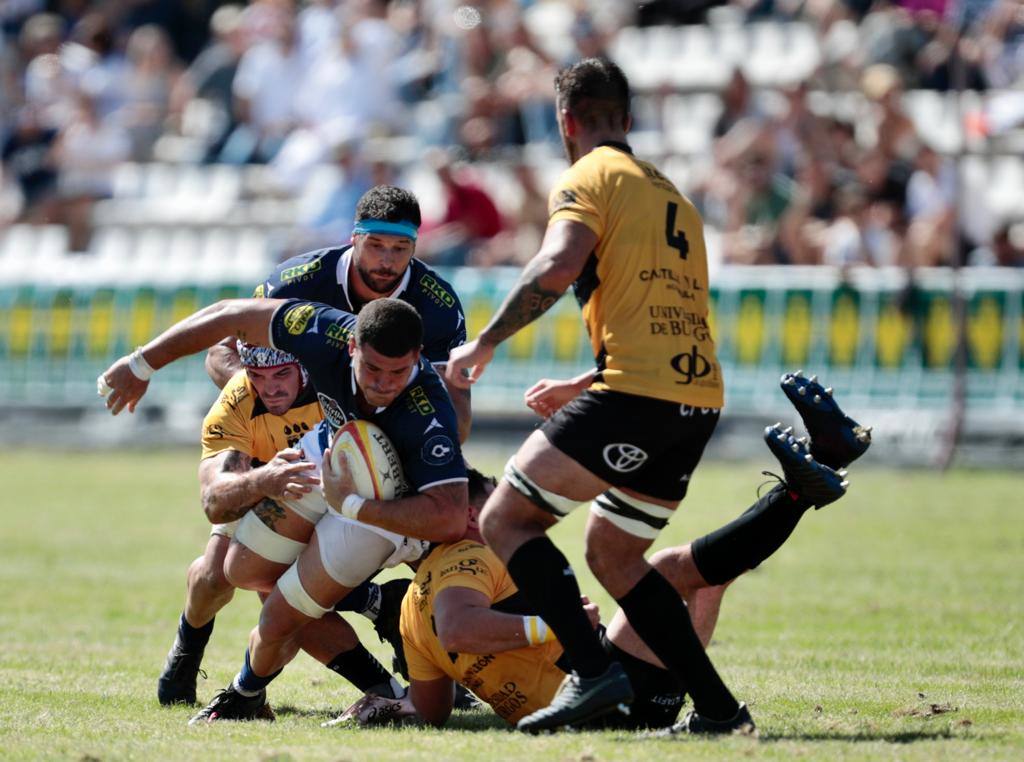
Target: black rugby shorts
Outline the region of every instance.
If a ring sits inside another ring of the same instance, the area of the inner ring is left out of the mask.
[[[541,429],[550,443],[595,475],[614,486],[628,488],[655,498],[678,501],[685,497],[689,481],[719,420],[720,410],[716,408],[702,408],[614,391],[588,389],[567,404],[543,424]]]

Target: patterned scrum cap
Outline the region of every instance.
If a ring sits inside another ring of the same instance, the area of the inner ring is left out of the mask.
[[[261,369],[278,367],[291,364],[299,364],[298,360],[291,354],[274,348],[258,346],[237,340],[236,345],[242,366],[246,368],[257,368]]]

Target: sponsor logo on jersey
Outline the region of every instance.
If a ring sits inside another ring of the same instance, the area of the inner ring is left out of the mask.
[[[425,274],[420,278],[420,283],[426,291],[435,297],[441,303],[448,307],[454,306],[455,302],[455,298],[433,277],[429,274]]]
[[[648,313],[652,319],[650,323],[650,335],[688,336],[698,341],[706,341],[710,339],[710,330],[705,316],[685,309],[675,305],[648,305]]]
[[[211,424],[205,428],[204,435],[206,438],[213,439],[224,439],[225,433],[222,425],[218,424]]]
[[[347,344],[352,335],[352,331],[347,327],[340,323],[334,322],[329,325],[323,334],[330,340],[335,341],[341,344]]]
[[[322,259],[317,259],[310,262],[284,269],[280,274],[280,282],[285,283],[307,276],[320,270],[322,266]]]
[[[479,657],[470,665],[466,669],[464,674],[466,677],[478,674],[495,661],[495,656],[490,654]]]
[[[479,560],[475,558],[465,558],[442,569],[439,574],[439,580],[449,575],[457,573],[467,573],[474,576],[483,573],[484,569],[478,568]]]
[[[638,160],[637,164],[655,187],[677,194],[678,191],[672,182],[651,164]]]
[[[453,460],[456,450],[453,442],[448,436],[439,434],[432,437],[426,441],[421,449],[421,456],[426,463],[430,465],[439,466],[445,465]]]
[[[501,688],[487,697],[487,701],[498,715],[504,718],[509,717],[527,703],[527,698],[514,681],[506,681]]]
[[[553,214],[558,211],[565,209],[577,204],[578,199],[576,193],[572,190],[568,189],[564,189],[559,192],[549,214]]]
[[[695,344],[689,352],[681,353],[673,357],[670,361],[671,366],[675,372],[682,376],[683,380],[676,380],[676,384],[688,385],[695,379],[702,378],[710,373],[713,365],[702,355],[698,352],[698,348]]]
[[[265,284],[260,284],[254,289],[253,294],[253,298],[264,298],[265,294]]]
[[[244,400],[250,395],[247,386],[242,385],[235,387],[229,391],[224,393],[222,397],[223,404],[232,411],[236,411]]]
[[[603,448],[603,457],[606,463],[613,469],[622,473],[628,473],[634,471],[642,466],[648,458],[648,454],[640,448],[629,443],[612,443]]]
[[[324,413],[324,418],[333,429],[339,428],[346,423],[347,417],[340,405],[333,399],[319,392],[317,396],[319,402]]]
[[[423,433],[425,434],[435,428],[442,429],[444,428],[442,424],[440,424],[436,418],[432,418],[430,422],[426,428]]]
[[[298,422],[293,424],[285,425],[283,431],[288,447],[293,447],[301,440],[302,436],[310,430],[309,424],[303,422]]]
[[[410,390],[409,395],[413,408],[422,415],[432,415],[436,412],[433,406],[429,400],[425,391],[422,386],[417,386]]]
[[[291,307],[285,314],[283,320],[285,326],[289,334],[294,335],[300,335],[305,331],[309,323],[315,312],[316,308],[310,304],[301,304]]]

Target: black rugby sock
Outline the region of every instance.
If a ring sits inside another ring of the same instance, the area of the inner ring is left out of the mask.
[[[580,677],[588,678],[598,676],[606,670],[610,662],[581,604],[581,593],[575,576],[567,560],[546,535],[527,541],[514,552],[507,565],[510,576],[529,601],[533,609],[555,633],[574,669]]]
[[[345,678],[363,692],[372,692],[394,698],[391,688],[391,674],[365,648],[362,644],[357,644],[353,649],[338,654],[326,665],[329,669]]]
[[[691,546],[695,564],[706,581],[714,585],[722,584],[759,565],[783,545],[811,505],[793,494],[782,484],[778,484],[740,516],[722,527],[694,541]]]
[[[651,569],[627,594],[618,600],[630,624],[641,638],[679,682],[686,687],[698,712],[709,719],[726,720],[736,715],[739,705],[721,679],[706,653],[693,627],[688,611],[679,594],[657,570]]]
[[[381,594],[380,585],[374,582],[366,581],[355,588],[333,607],[335,611],[344,612],[352,612],[364,615],[372,621],[375,621],[378,614],[381,600]]]
[[[177,638],[183,651],[190,653],[202,652],[207,644],[214,628],[215,617],[200,627],[193,627],[187,620],[184,612],[180,616]]]
[[[255,673],[251,665],[250,650],[246,649],[243,667],[233,680],[232,687],[239,693],[245,696],[255,696],[261,691],[281,673],[283,668],[278,670],[267,676],[262,676]]]

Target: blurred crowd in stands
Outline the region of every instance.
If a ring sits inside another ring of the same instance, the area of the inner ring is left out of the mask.
[[[978,92],[990,108],[961,112],[958,122],[975,154],[1017,160],[1024,142],[1006,143],[1024,123],[1024,2],[1015,0],[742,0],[709,9],[696,0],[659,0],[638,4],[608,0],[253,0],[245,5],[203,0],[7,0],[0,7],[0,146],[0,227],[15,222],[67,224],[73,251],[88,251],[96,201],[110,197],[115,167],[127,163],[267,165],[274,194],[296,200],[292,250],[347,241],[356,200],[370,186],[429,171],[432,201],[419,252],[440,265],[520,264],[534,253],[546,223],[546,188],[561,162],[551,80],[558,67],[583,56],[613,55],[620,30],[680,24],[798,22],[813,29],[822,56],[806,77],[771,88],[754,86],[758,78],[738,65],[723,86],[710,88],[718,99],[706,146],[686,159],[684,190],[700,206],[722,262],[903,266],[966,264],[1024,266],[1024,215],[990,214],[965,200],[959,156],[929,144],[904,108],[907,91]],[[638,91],[637,130],[655,133],[669,129],[662,105],[679,92],[669,81]],[[854,109],[822,107],[822,95],[856,96]]]

